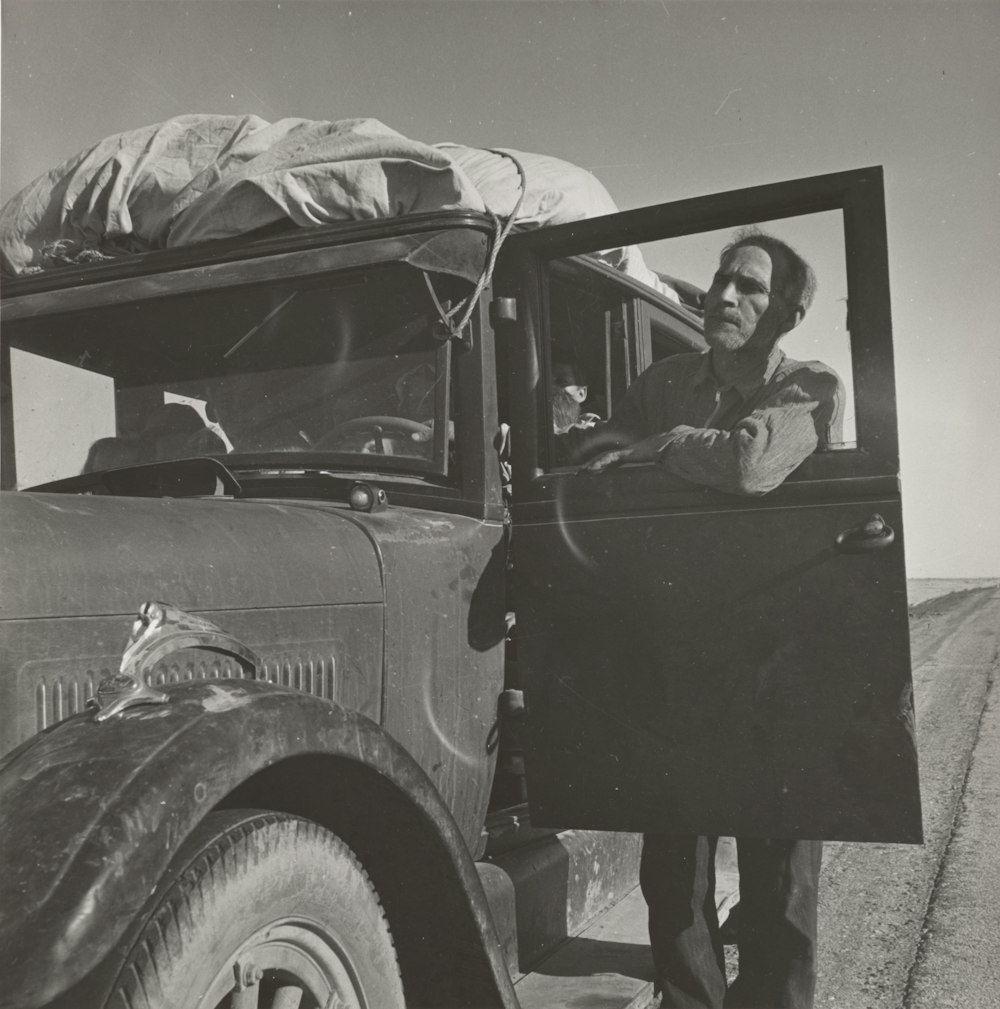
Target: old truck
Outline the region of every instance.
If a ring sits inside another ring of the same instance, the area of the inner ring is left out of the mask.
[[[483,215],[455,212],[288,230],[72,267],[6,281],[2,306],[2,608],[0,612],[0,942],[4,1007],[517,1006],[516,981],[533,960],[634,884],[639,830],[916,842],[921,832],[909,688],[908,636],[882,175],[872,168],[697,198],[507,237],[489,270],[494,227]],[[816,214],[840,228],[850,325],[840,325],[851,431],[764,497],[734,497],[686,483],[649,464],[585,476],[561,457],[549,407],[553,373],[565,361],[587,374],[588,404],[606,418],[641,370],[665,354],[704,349],[696,289],[679,283],[676,302],[587,256],[597,249],[655,243],[756,222],[809,221]],[[588,855],[567,868],[567,827]]]

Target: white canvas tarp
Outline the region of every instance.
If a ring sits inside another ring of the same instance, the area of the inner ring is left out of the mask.
[[[331,122],[288,118],[271,124],[256,116],[187,115],[106,138],[39,177],[0,210],[0,250],[5,271],[18,275],[56,265],[238,236],[286,219],[301,227],[451,209],[486,211],[507,218],[521,193],[521,178],[515,163],[503,154],[449,143],[432,145],[409,139],[375,119],[350,119]],[[604,186],[585,169],[549,156],[510,151],[525,170],[525,191],[515,220],[522,226],[537,227],[613,213],[617,208]],[[676,297],[644,264],[636,248],[603,252],[601,258],[672,297]]]

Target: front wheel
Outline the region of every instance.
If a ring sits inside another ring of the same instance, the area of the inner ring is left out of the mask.
[[[210,814],[186,846],[185,866],[167,888],[130,952],[107,1005],[109,1009],[369,1009],[404,1009],[403,992],[393,944],[376,892],[350,849],[334,834],[312,822],[283,814],[245,811]]]

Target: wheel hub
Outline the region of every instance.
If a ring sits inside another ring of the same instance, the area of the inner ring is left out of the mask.
[[[220,968],[198,1005],[198,1009],[368,1009],[361,995],[356,975],[345,952],[334,936],[314,922],[297,919],[284,919],[270,923],[249,936]]]

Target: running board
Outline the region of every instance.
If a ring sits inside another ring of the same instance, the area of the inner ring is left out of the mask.
[[[637,884],[641,835],[589,831],[537,832],[525,835],[522,824],[522,835],[532,839],[516,846],[494,844],[499,852],[476,864],[490,905],[506,962],[523,1009],[570,1009],[584,1004],[599,1009],[646,1009],[652,998],[652,964],[648,944],[646,905]],[[721,923],[739,899],[735,844],[731,838],[721,838],[718,845],[716,903]]]
[[[566,831],[543,836],[476,863],[489,903],[511,977],[516,980],[528,971],[532,965],[629,893],[637,885],[641,835],[591,831]]]

